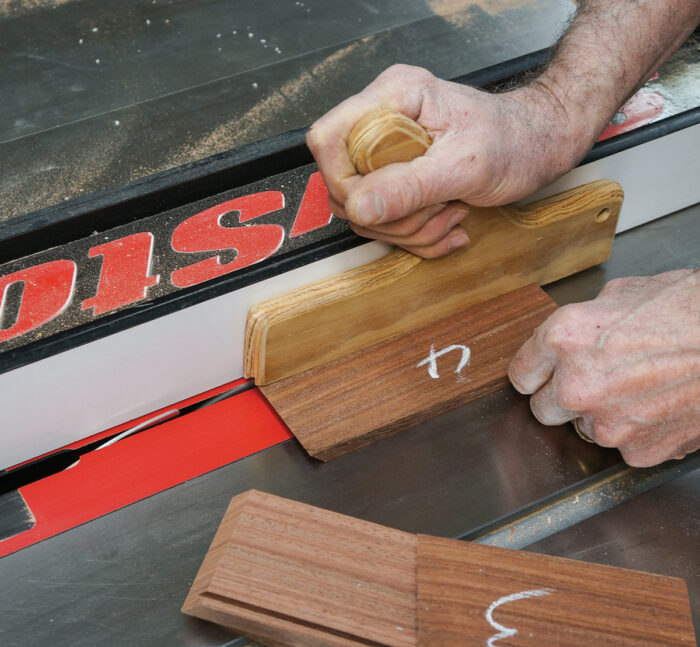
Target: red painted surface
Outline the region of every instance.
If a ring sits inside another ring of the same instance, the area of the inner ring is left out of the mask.
[[[21,494],[36,520],[34,528],[0,542],[0,557],[4,556],[230,463],[291,438],[289,431],[258,390],[254,389],[124,439],[104,449],[94,451],[82,457],[76,466],[22,488]],[[160,412],[153,413],[69,446],[75,447],[128,428]],[[229,389],[238,381],[178,403],[176,407],[184,406]]]
[[[272,224],[243,227],[225,227],[220,224],[221,216],[234,211],[239,211],[239,221],[243,223],[284,207],[284,194],[279,191],[267,191],[246,196],[228,201],[205,210],[188,218],[176,227],[172,236],[172,246],[175,251],[189,253],[226,250],[236,250],[236,256],[233,261],[221,264],[219,256],[215,256],[172,272],[171,281],[175,287],[188,287],[243,268],[268,258],[278,250],[284,239],[285,231],[282,226]]]
[[[330,209],[328,201],[328,191],[319,171],[315,171],[310,177],[290,234],[290,239],[329,225],[333,215]]]
[[[0,315],[2,315],[7,290],[12,284],[22,282],[24,286],[17,319],[12,326],[0,330],[0,343],[33,330],[46,323],[61,313],[71,300],[77,267],[74,262],[67,260],[55,260],[18,271],[0,278]]]
[[[662,113],[665,102],[664,96],[656,92],[639,92],[632,97],[629,101],[622,106],[618,112],[625,115],[625,121],[619,125],[609,124],[601,134],[598,139],[599,142],[611,137],[633,130],[650,122]]]
[[[142,232],[90,248],[89,257],[103,256],[97,295],[85,300],[81,306],[83,310],[94,307],[94,315],[99,315],[142,300],[146,297],[148,288],[158,283],[160,276],[150,276],[150,269],[154,238],[151,232]]]

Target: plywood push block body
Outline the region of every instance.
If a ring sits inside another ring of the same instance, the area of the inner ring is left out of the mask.
[[[258,304],[250,310],[246,327],[245,369],[310,454],[325,461],[480,396],[505,384],[507,364],[517,349],[556,306],[538,287],[602,262],[609,256],[623,195],[619,184],[603,179],[529,205],[498,208],[471,208],[463,224],[471,237],[470,245],[440,259],[426,260],[397,249],[377,261]],[[363,118],[351,136],[349,148],[352,159],[361,171],[369,172],[390,161],[406,161],[425,151],[431,142],[417,124],[397,113]]]
[[[595,645],[622,647],[659,645],[674,646],[696,644],[685,582],[678,579],[452,540],[407,533],[259,492],[250,491],[233,498],[183,606],[184,613],[218,623],[272,647],[364,647],[533,646],[589,647]]]

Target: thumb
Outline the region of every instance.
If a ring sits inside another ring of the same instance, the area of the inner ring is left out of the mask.
[[[349,191],[345,206],[349,219],[362,226],[369,226],[393,221],[416,212],[424,207],[454,199],[454,187],[450,179],[452,169],[447,169],[434,157],[427,155],[415,159],[410,162],[391,164],[370,173],[355,183]]]

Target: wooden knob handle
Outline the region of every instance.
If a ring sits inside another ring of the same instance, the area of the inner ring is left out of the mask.
[[[415,121],[396,111],[382,109],[368,113],[354,126],[348,138],[348,149],[352,162],[359,174],[365,175],[391,163],[408,162],[424,154],[428,149],[432,142],[424,128]]]

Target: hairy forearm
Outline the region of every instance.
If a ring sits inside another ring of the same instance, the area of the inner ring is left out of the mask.
[[[548,67],[531,85],[549,97],[564,115],[577,149],[574,153],[575,158],[584,154],[617,110],[659,67],[683,42],[691,33],[700,20],[700,0],[583,0],[570,27],[562,38]]]

